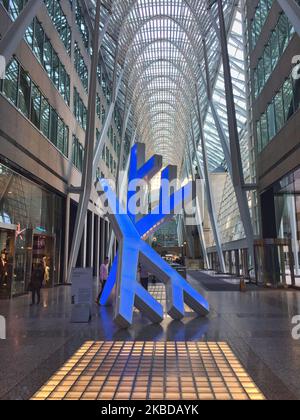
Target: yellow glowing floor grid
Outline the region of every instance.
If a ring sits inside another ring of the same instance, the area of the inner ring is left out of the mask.
[[[32,400],[140,400],[206,400],[210,399],[223,400],[229,399],[238,400],[262,400],[264,396],[253,382],[231,350],[227,343],[177,342],[158,343],[152,342],[86,342],[77,352],[34,396]]]

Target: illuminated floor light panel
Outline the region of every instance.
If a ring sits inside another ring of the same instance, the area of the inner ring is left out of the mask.
[[[153,296],[153,298],[163,306],[165,314],[166,314],[166,289],[164,285],[162,284],[149,284],[149,288],[148,289],[149,293]],[[186,314],[190,313],[194,313],[194,311],[186,305],[185,306],[185,312]],[[139,312],[139,310],[135,308],[135,312]]]
[[[86,342],[77,352],[34,396],[31,400],[211,400],[261,400],[265,398],[233,353],[227,343],[181,342]]]

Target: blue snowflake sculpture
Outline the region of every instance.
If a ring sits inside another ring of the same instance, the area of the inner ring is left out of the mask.
[[[141,285],[137,280],[137,273],[139,263],[164,283],[166,287],[167,301],[167,312],[175,321],[183,318],[185,314],[184,303],[203,317],[209,313],[209,304],[197,291],[168,264],[159,256],[145,240],[160,226],[171,218],[176,210],[182,207],[184,202],[191,201],[193,197],[193,183],[190,183],[183,188],[171,194],[167,206],[163,206],[163,194],[160,195],[160,202],[155,210],[138,220],[133,212],[129,209],[120,211],[122,205],[118,201],[115,194],[107,180],[99,179],[102,200],[109,207],[108,216],[119,244],[118,254],[115,259],[106,285],[101,297],[100,303],[105,306],[116,284],[116,306],[115,321],[120,326],[126,328],[132,325],[134,307],[136,307],[154,323],[162,322],[164,315],[162,306]],[[145,163],[145,145],[137,144],[132,148],[129,175],[129,182],[138,179],[149,180],[162,169],[162,157],[157,155]],[[176,167],[168,166],[162,173],[162,180],[172,181],[176,173]],[[136,191],[129,191],[127,199],[128,203]],[[165,211],[166,207],[169,211]]]

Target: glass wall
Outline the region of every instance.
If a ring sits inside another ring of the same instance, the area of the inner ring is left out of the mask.
[[[268,44],[266,45],[261,58],[258,60],[258,64],[254,71],[253,79],[253,83],[254,97],[256,98],[262,91],[266,84],[284,52],[289,44],[290,41],[295,34],[295,30],[284,13],[283,12],[280,16],[277,24],[273,31],[271,32]]]
[[[64,45],[69,55],[71,55],[71,41],[72,35],[71,28],[64,13],[62,9],[59,1],[55,0],[44,0],[50,16],[55,26]]]
[[[300,168],[298,170],[282,179],[281,181],[276,184],[274,188],[275,196],[276,220],[277,226],[278,238],[291,239],[294,258],[293,257],[296,277],[296,284],[300,286]]]
[[[263,28],[274,0],[260,0],[258,3],[255,14],[254,19],[251,21],[250,26],[251,44],[251,48],[254,49],[257,43]]]
[[[40,22],[35,18],[28,28],[25,35],[25,39],[40,63],[46,71],[49,77],[68,105],[70,105],[70,78],[64,66],[61,62],[49,39],[46,35]]]
[[[74,103],[73,110],[75,118],[83,129],[86,130],[87,122],[87,109],[84,104],[76,88],[74,88]]]
[[[75,13],[76,21],[79,31],[81,35],[82,39],[84,45],[87,50],[89,49],[89,31],[86,23],[84,17],[81,7],[78,0],[75,0]]]
[[[276,135],[299,108],[300,104],[300,80],[294,80],[291,74],[286,80],[263,114],[261,115],[260,120],[256,123],[258,152],[259,154]]]
[[[73,133],[69,133],[69,128],[60,117],[34,82],[34,75],[29,75],[17,60],[12,60],[7,69],[5,82],[0,82],[1,92],[68,158],[68,145]],[[86,98],[79,93],[78,88],[74,87],[74,95],[70,91],[70,77],[52,45],[50,32],[46,34],[42,24],[36,17],[27,30],[24,38],[45,70],[48,76],[72,110],[77,121],[83,130],[86,130],[87,118]],[[71,59],[72,55],[72,45],[74,50],[73,65],[87,94],[89,81],[88,62],[84,57],[83,48],[80,41],[76,41],[72,44],[71,21],[68,21],[69,17],[64,12],[70,5],[75,11],[77,25],[84,45],[90,55],[90,38],[89,29],[84,16],[85,12],[77,0],[63,4],[59,1],[51,0],[44,0],[50,17],[54,26],[52,30],[57,31]],[[117,105],[114,111],[113,122],[110,127],[108,138],[111,144],[106,141],[105,150],[108,146],[110,155],[106,162],[108,167],[112,173],[116,173],[118,157],[120,153],[120,138],[122,134],[122,118]],[[99,120],[97,130],[100,131],[105,122],[108,111],[107,107],[111,102],[112,98],[111,85],[107,72],[98,64],[98,81],[104,97],[97,93],[97,116]],[[16,19],[28,0],[0,0],[7,9],[13,19]],[[123,166],[129,151],[130,139],[126,136],[125,140],[124,159]],[[75,152],[73,161],[79,170],[81,166],[81,158],[76,158],[82,153],[79,149],[79,153]],[[73,104],[70,102],[73,95]]]
[[[59,1],[55,0],[43,0],[46,6],[49,14],[62,41],[69,55],[71,55],[71,42],[72,34],[70,25],[68,23],[67,18],[62,9]],[[5,7],[10,14],[14,21],[18,16],[27,2],[29,0],[2,0]]]
[[[67,158],[68,154],[69,128],[58,115],[38,88],[31,79],[28,74],[18,62],[14,58],[7,67],[5,80],[0,82],[0,90],[8,100],[14,104],[22,113],[25,117],[29,119]]]
[[[76,41],[75,43],[74,52],[74,66],[79,77],[86,91],[87,92],[88,92],[89,82],[89,72],[79,48],[79,47]]]
[[[72,154],[72,162],[77,169],[78,169],[81,173],[83,168],[84,154],[84,148],[82,144],[80,142],[78,138],[74,135],[73,135]]]
[[[0,163],[0,247],[1,251],[0,272],[0,297],[8,298],[27,292],[31,277],[32,263],[42,263],[45,269],[44,287],[52,287],[60,282],[60,267],[63,220],[63,199],[55,194],[44,189],[11,170]]]

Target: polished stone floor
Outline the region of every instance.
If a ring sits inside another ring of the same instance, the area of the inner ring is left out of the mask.
[[[29,399],[81,348],[88,342],[127,342],[172,343],[176,342],[201,343],[226,343],[266,398],[271,399],[300,399],[300,342],[292,338],[292,318],[300,313],[300,291],[270,291],[250,289],[247,293],[233,292],[209,292],[202,290],[197,281],[189,276],[190,282],[206,296],[211,306],[211,313],[207,319],[196,318],[190,311],[183,322],[174,322],[167,316],[161,326],[154,326],[138,313],[135,313],[135,327],[129,330],[120,330],[113,324],[111,308],[95,308],[92,322],[88,325],[70,324],[70,287],[62,287],[43,292],[43,305],[30,308],[28,295],[9,301],[0,301],[0,314],[7,319],[7,340],[0,340],[0,399]]]

